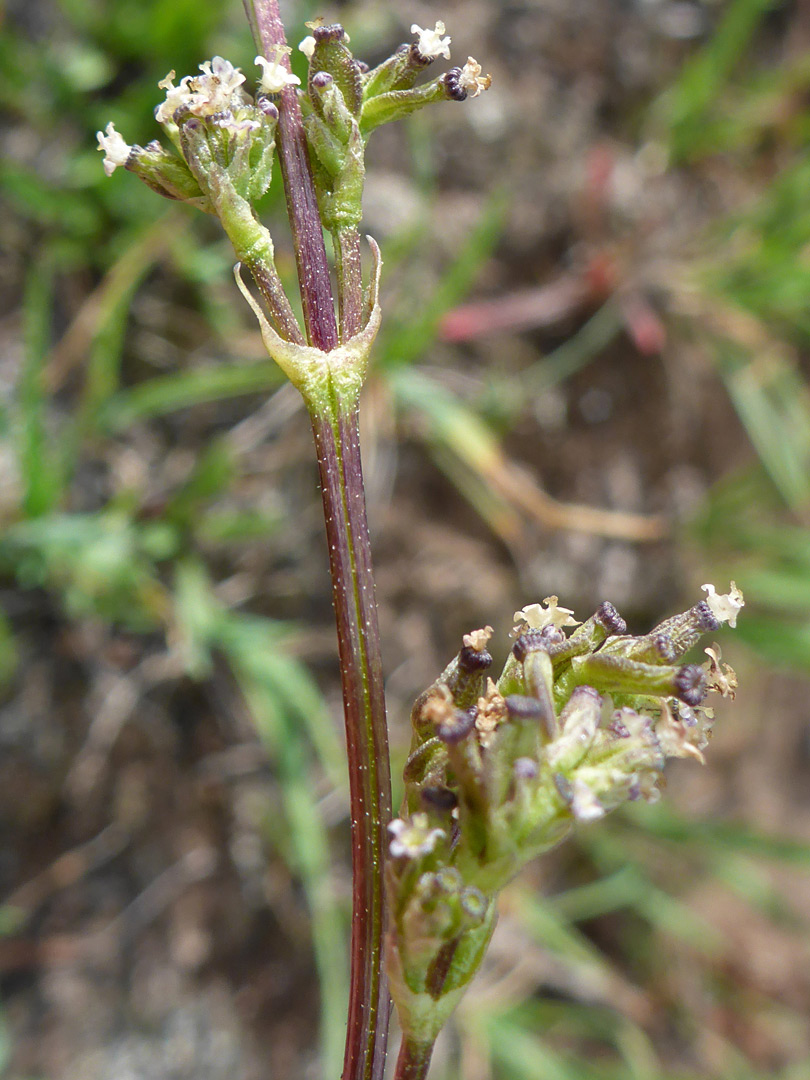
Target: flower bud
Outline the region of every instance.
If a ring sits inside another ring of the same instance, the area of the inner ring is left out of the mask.
[[[317,110],[320,97],[319,80],[324,74],[330,78],[335,89],[339,93],[344,108],[354,117],[359,117],[363,95],[363,83],[361,73],[358,66],[346,44],[348,39],[342,26],[335,24],[328,26],[321,26],[313,29],[314,44],[309,60],[308,89],[310,97]]]

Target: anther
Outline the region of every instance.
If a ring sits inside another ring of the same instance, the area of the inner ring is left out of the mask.
[[[443,80],[450,98],[457,101],[465,101],[468,95],[461,83],[462,69],[459,67],[454,67],[445,73]]]
[[[688,705],[697,706],[705,699],[707,691],[705,674],[700,666],[692,664],[682,666],[675,675],[676,696]]]
[[[438,722],[435,728],[436,736],[443,742],[449,745],[453,745],[460,742],[470,734],[474,727],[478,709],[474,707],[467,710],[454,710],[451,716]]]
[[[605,601],[599,605],[594,616],[595,621],[611,634],[624,635],[627,631],[627,626],[626,622],[619,614],[617,610],[612,603]]]

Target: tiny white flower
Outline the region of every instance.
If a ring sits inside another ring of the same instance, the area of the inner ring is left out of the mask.
[[[227,112],[217,117],[214,123],[221,129],[226,130],[238,136],[244,136],[260,130],[262,125],[259,121],[251,119],[236,120],[231,112]]]
[[[728,594],[717,594],[714,584],[705,584],[700,587],[707,593],[706,601],[714,616],[722,623],[727,622],[731,628],[736,627],[737,616],[745,601],[741,591],[732,580],[730,584],[730,590]]]
[[[463,636],[462,641],[464,647],[469,648],[476,652],[481,652],[485,650],[488,643],[494,632],[492,626],[486,626]]]
[[[106,175],[110,177],[117,167],[125,166],[131,152],[132,148],[115,129],[114,123],[109,122],[104,131],[97,131],[98,149],[104,151],[105,155],[103,162],[103,167]]]
[[[202,74],[197,76],[185,76],[175,88],[174,84],[175,72],[171,71],[157,86],[166,91],[166,99],[157,109],[155,114],[158,122],[163,124],[172,123],[174,115],[179,108],[188,108],[194,115],[202,117],[212,116],[244,103],[246,99],[241,87],[245,80],[244,73],[222,57],[216,56],[211,60],[198,65]]]
[[[388,826],[388,830],[393,838],[390,843],[389,849],[392,856],[414,859],[428,854],[433,851],[438,840],[446,835],[444,830],[440,828],[430,829],[428,816],[424,813],[415,813],[410,820],[394,819]]]
[[[719,692],[723,696],[734,700],[738,683],[736,674],[729,664],[723,663],[719,645],[715,644],[711,647],[704,648],[704,652],[709,658],[708,663],[704,665],[704,671],[706,675],[708,689]]]
[[[278,45],[274,50],[274,55],[269,59],[258,55],[253,62],[257,65],[261,66],[263,70],[259,85],[261,90],[266,93],[273,94],[281,92],[288,85],[300,85],[299,77],[289,72],[282,62],[282,57],[291,53],[291,47]]]
[[[305,55],[308,59],[312,58],[316,45],[316,40],[313,35],[308,35],[299,43],[298,47],[299,51]]]
[[[422,58],[431,61],[442,55],[446,59],[450,60],[450,53],[449,46],[452,39],[448,36],[444,36],[446,28],[444,22],[437,20],[434,30],[422,29],[416,24],[411,25],[411,33],[418,35],[417,50]]]
[[[662,751],[668,757],[686,758],[691,757],[705,765],[705,759],[702,752],[708,741],[703,725],[699,722],[697,713],[688,709],[682,711],[679,707],[676,715],[666,701],[662,700],[661,714],[655,726],[655,734]]]
[[[200,70],[211,80],[216,80],[218,84],[218,91],[224,96],[231,97],[245,81],[246,77],[239,68],[234,67],[230,62],[219,56],[215,56],[211,61],[206,61],[200,65]]]
[[[472,57],[468,57],[467,61],[463,67],[457,84],[472,97],[477,97],[481,92],[489,89],[492,82],[491,74],[482,75],[481,65]]]
[[[166,99],[157,107],[155,114],[157,121],[162,124],[172,123],[175,112],[181,107],[188,106],[193,109],[194,106],[202,101],[202,95],[195,93],[191,86],[193,76],[185,76],[178,86],[174,86],[175,71],[171,70],[165,78],[158,83],[159,88],[166,91]]]
[[[548,625],[552,625],[558,628],[579,625],[579,620],[573,619],[573,610],[559,606],[557,595],[544,598],[543,606],[537,603],[529,605],[514,613],[515,622],[531,629],[541,629]]]

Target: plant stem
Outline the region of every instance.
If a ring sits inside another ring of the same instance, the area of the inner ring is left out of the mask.
[[[353,907],[351,954],[351,982],[344,1080],[380,1080],[384,1070],[389,1008],[389,1000],[383,963],[385,830],[391,815],[390,774],[381,657],[360,456],[356,408],[346,412],[338,407],[333,418],[311,415],[320,472],[337,623],[346,725],[352,819]]]
[[[425,1044],[413,1042],[403,1037],[394,1075],[394,1080],[426,1080],[434,1043]]]
[[[306,344],[293,311],[274,266],[263,261],[246,258],[243,261],[251,273],[281,337],[296,344]]]
[[[357,228],[349,227],[336,230],[332,235],[334,248],[336,276],[337,281],[341,339],[345,342],[360,330],[362,323],[362,311],[363,303],[360,240]]]
[[[353,893],[350,993],[343,1080],[383,1080],[390,1005],[384,968],[383,937],[385,929],[384,878],[386,828],[391,816],[390,768],[381,659],[359,443],[356,400],[343,402],[334,387],[331,404],[308,402],[319,464],[337,627],[344,703],[351,806]],[[339,342],[330,275],[297,91],[290,85],[281,92],[277,141],[296,257],[306,331],[310,344],[328,354]],[[264,56],[273,56],[286,40],[277,0],[243,0],[258,47]],[[359,244],[358,259],[348,272],[351,294],[360,296]]]

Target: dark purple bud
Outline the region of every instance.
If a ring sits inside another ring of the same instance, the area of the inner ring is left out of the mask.
[[[705,633],[717,631],[720,626],[719,620],[717,619],[705,599],[696,604],[690,611],[695,618],[699,629]]]
[[[546,646],[551,647],[560,644],[566,640],[565,634],[560,628],[552,624],[549,624],[542,628],[540,632],[541,638]]]
[[[459,654],[458,664],[461,669],[466,672],[482,671],[490,667],[493,661],[490,653],[484,649],[478,650],[472,648],[468,646],[463,646]]]
[[[534,759],[527,757],[520,757],[515,760],[513,767],[513,771],[515,778],[525,780],[531,780],[536,779],[539,774],[539,765]]]
[[[510,717],[514,719],[539,719],[545,715],[545,709],[541,702],[536,698],[520,695],[510,695],[505,698],[505,704]]]
[[[420,789],[420,797],[423,804],[426,808],[442,812],[451,812],[458,804],[458,800],[456,794],[448,788],[440,786],[427,786]]]
[[[368,73],[370,69],[368,64],[363,61],[355,60],[355,64],[358,71],[361,75]]]
[[[529,630],[519,635],[514,644],[512,652],[518,660],[523,662],[530,652],[540,650],[547,651],[548,641],[544,637],[544,628]]]
[[[676,696],[690,706],[698,706],[706,696],[707,691],[705,675],[700,666],[692,664],[682,666],[675,675]]]
[[[444,74],[443,80],[450,98],[457,101],[465,101],[468,95],[466,90],[461,84],[462,69],[459,67],[454,67]]]
[[[627,626],[626,622],[620,615],[612,603],[605,601],[599,605],[594,616],[595,621],[605,629],[610,634],[624,635],[627,631]]]
[[[312,32],[314,38],[317,43],[328,41],[342,41],[345,36],[344,28],[339,24],[331,24],[331,25],[316,27]]]
[[[467,737],[474,728],[478,710],[474,707],[465,711],[455,710],[452,715],[436,724],[435,731],[437,737],[443,742],[449,745],[457,744]]]
[[[310,81],[310,85],[315,89],[321,91],[333,83],[333,76],[326,71],[321,70],[314,74]]]
[[[425,68],[434,62],[434,58],[423,56],[419,51],[417,42],[415,42],[408,46],[410,57],[409,59],[412,66],[417,67]]]

